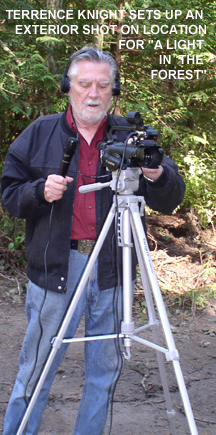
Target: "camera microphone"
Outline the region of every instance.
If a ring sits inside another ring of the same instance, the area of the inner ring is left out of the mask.
[[[66,142],[64,146],[64,151],[62,160],[58,175],[60,175],[64,177],[66,176],[70,163],[74,154],[76,150],[77,145],[80,141],[78,135],[78,133],[76,137],[76,138],[69,137]]]

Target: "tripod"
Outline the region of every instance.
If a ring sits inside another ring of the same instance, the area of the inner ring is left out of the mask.
[[[84,193],[110,186],[113,191],[117,189],[118,195],[113,197],[113,203],[107,217],[88,262],[85,270],[57,335],[52,341],[52,348],[17,433],[17,435],[22,435],[42,387],[56,354],[62,343],[68,343],[82,341],[123,338],[125,351],[124,356],[129,360],[132,340],[136,341],[155,350],[164,392],[171,435],[176,435],[175,424],[175,412],[172,408],[171,400],[166,377],[163,355],[164,354],[167,361],[172,361],[191,435],[198,435],[198,434],[179,361],[178,356],[165,308],[155,273],[141,219],[144,209],[145,202],[143,197],[136,196],[132,193],[137,190],[139,185],[139,170],[130,168],[121,171],[119,178],[117,172],[112,173],[112,182],[102,183],[96,183],[81,187],[79,192]],[[118,246],[122,246],[123,264],[123,320],[121,326],[121,333],[91,337],[65,339],[64,337],[79,300],[104,241],[115,216],[118,210]],[[134,242],[140,269],[149,318],[149,323],[135,330],[132,318],[132,274],[131,251]],[[158,328],[158,322],[154,308],[153,297],[155,302],[166,342],[167,347],[161,347],[159,343]],[[154,342],[150,342],[136,334],[148,328],[152,328]]]

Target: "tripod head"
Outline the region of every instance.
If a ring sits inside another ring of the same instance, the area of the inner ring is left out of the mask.
[[[112,179],[110,182],[102,183],[94,183],[87,185],[79,187],[79,192],[83,194],[86,193],[102,189],[106,187],[110,187],[113,191],[117,191],[118,194],[123,195],[131,195],[138,190],[139,186],[139,177],[141,173],[141,170],[137,168],[126,168],[128,169],[121,170],[120,173],[117,171],[112,172]]]

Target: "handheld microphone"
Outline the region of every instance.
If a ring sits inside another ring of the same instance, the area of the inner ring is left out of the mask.
[[[58,175],[60,175],[64,177],[66,176],[70,163],[75,152],[77,146],[80,141],[78,135],[78,133],[76,138],[69,137],[66,142],[64,147],[64,151],[62,160]]]

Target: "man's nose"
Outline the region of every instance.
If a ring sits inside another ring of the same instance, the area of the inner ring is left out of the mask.
[[[89,96],[93,97],[97,97],[99,96],[98,87],[96,83],[92,83],[91,88],[90,86]]]

